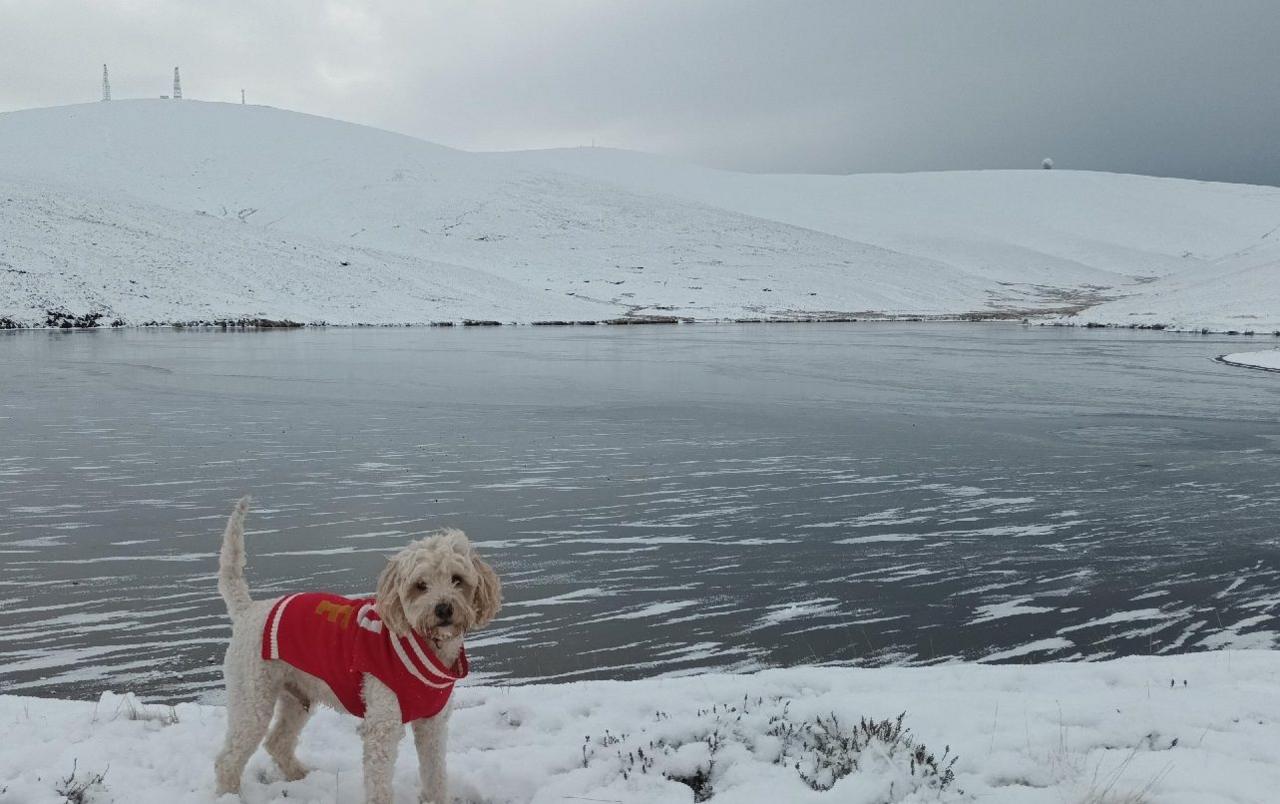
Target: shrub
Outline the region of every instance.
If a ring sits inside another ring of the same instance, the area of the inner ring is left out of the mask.
[[[600,736],[586,736],[582,749],[582,767],[606,764],[625,780],[640,775],[656,775],[691,788],[696,803],[711,800],[727,766],[746,758],[794,768],[801,780],[814,791],[830,791],[840,780],[856,773],[868,773],[884,781],[890,802],[920,791],[933,791],[938,797],[953,787],[956,778],[953,768],[958,758],[947,745],[938,757],[904,725],[906,712],[893,719],[842,721],[835,713],[803,720],[790,714],[790,701],[745,697],[740,703],[715,706],[678,717],[660,711],[634,734],[605,731]]]
[[[883,763],[906,765],[910,777],[921,780],[918,786],[943,792],[955,782],[954,766],[959,756],[950,754],[950,746],[945,746],[941,758],[936,757],[924,743],[918,742],[904,725],[905,711],[894,719],[874,720],[863,718],[851,726],[843,725],[834,713],[798,725],[782,717],[770,729],[769,734],[780,738],[785,746],[778,762],[792,761],[802,780],[813,790],[829,791],[839,780],[862,768],[864,754]]]
[[[104,789],[104,779],[109,767],[98,773],[77,773],[77,762],[73,759],[73,767],[68,776],[58,781],[55,787],[57,794],[64,797],[67,804],[86,804],[92,791]]]

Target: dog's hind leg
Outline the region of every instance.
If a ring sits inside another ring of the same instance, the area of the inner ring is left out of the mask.
[[[287,686],[277,699],[275,710],[275,720],[265,740],[265,749],[278,765],[287,781],[295,781],[305,777],[308,770],[297,758],[295,751],[299,735],[310,716],[310,709],[298,695],[290,691]]]
[[[258,684],[236,683],[229,677],[228,690],[227,729],[224,745],[215,762],[216,788],[217,795],[239,792],[245,766],[261,742],[269,726],[276,694],[265,686],[260,678]]]

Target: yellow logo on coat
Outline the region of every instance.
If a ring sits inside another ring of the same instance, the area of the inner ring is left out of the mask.
[[[331,623],[339,625],[344,629],[348,627],[354,612],[354,606],[338,604],[326,600],[320,602],[317,606],[315,611],[318,615],[326,617]]]

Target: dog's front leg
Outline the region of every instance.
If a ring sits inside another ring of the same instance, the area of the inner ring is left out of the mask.
[[[405,733],[397,697],[392,690],[372,676],[366,675],[363,688],[366,710],[360,730],[363,741],[363,767],[366,804],[392,804],[394,770],[399,743]]]
[[[421,786],[420,801],[424,804],[448,804],[446,757],[447,745],[447,724],[451,708],[451,702],[439,713],[431,718],[416,720],[411,724],[418,756]]]

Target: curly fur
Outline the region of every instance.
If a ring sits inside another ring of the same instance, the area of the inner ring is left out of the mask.
[[[245,764],[261,743],[289,781],[302,778],[308,771],[294,754],[298,738],[316,702],[344,711],[324,682],[285,663],[261,658],[261,636],[273,601],[253,601],[245,576],[244,521],[250,498],[238,501],[224,531],[218,586],[234,625],[224,664],[228,698],[228,732],[215,764],[217,794],[238,793]],[[396,633],[405,634],[412,628],[428,638],[439,659],[448,667],[456,661],[465,632],[488,624],[501,606],[501,587],[496,573],[473,552],[464,532],[446,528],[411,544],[394,556],[379,578],[377,596],[378,616]],[[389,804],[392,800],[392,773],[404,727],[396,694],[373,676],[365,676],[363,694],[367,710],[360,728],[363,744],[364,779],[367,804]],[[445,757],[450,704],[436,716],[410,723],[418,754],[423,802],[448,802]],[[440,617],[441,603],[452,611],[448,618]]]

